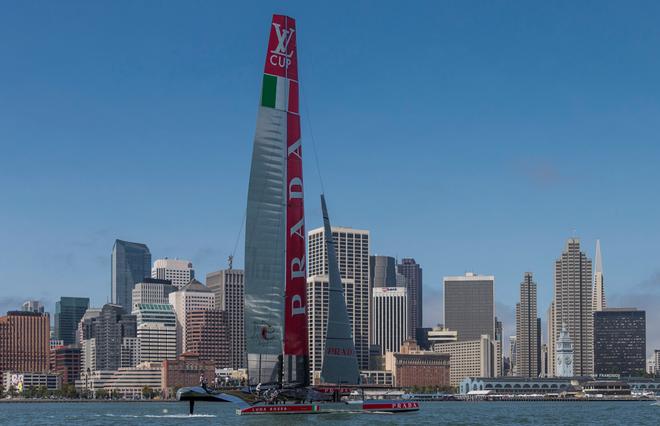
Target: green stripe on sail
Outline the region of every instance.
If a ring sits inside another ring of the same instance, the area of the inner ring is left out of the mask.
[[[277,77],[272,75],[264,74],[262,90],[262,100],[261,105],[265,107],[275,108],[276,101],[276,97]]]

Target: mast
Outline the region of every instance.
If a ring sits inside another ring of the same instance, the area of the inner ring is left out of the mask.
[[[248,361],[249,384],[298,383],[305,384],[307,377],[307,356],[306,275],[304,211],[298,85],[295,19],[281,15],[273,15],[263,78],[261,100],[258,112],[251,167],[246,220],[245,267],[245,327]]]
[[[327,249],[328,263],[328,313],[325,344],[321,376],[321,382],[336,384],[359,384],[359,373],[354,343],[351,333],[351,327],[346,306],[331,228],[330,222],[324,195],[321,195],[321,200],[324,225],[324,236]]]

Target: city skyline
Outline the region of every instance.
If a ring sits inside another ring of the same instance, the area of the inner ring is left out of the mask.
[[[440,323],[442,277],[470,271],[496,276],[495,312],[504,322],[506,336],[516,327],[513,315],[520,275],[531,270],[539,287],[539,312],[545,312],[551,300],[553,263],[568,237],[579,235],[588,258],[593,259],[596,238],[603,244],[608,306],[635,306],[647,312],[649,324],[659,323],[660,266],[654,253],[660,234],[655,222],[660,206],[649,197],[659,176],[653,161],[659,156],[651,97],[657,93],[658,59],[648,56],[660,38],[643,11],[599,10],[600,24],[585,25],[594,10],[576,4],[572,21],[560,20],[561,6],[550,6],[534,17],[541,30],[516,21],[516,7],[497,11],[448,5],[412,20],[410,14],[401,14],[406,33],[375,22],[363,29],[347,15],[325,24],[320,14],[300,4],[282,8],[300,19],[305,38],[301,38],[301,74],[310,96],[300,101],[309,108],[326,188],[333,197],[335,224],[370,230],[372,253],[415,258],[424,269],[424,326]],[[66,30],[39,48],[21,34],[31,31],[38,40],[50,27],[34,16],[1,26],[0,35],[18,42],[0,47],[4,57],[23,58],[0,72],[1,81],[11,82],[0,110],[3,140],[10,142],[0,163],[0,189],[8,198],[0,217],[4,227],[0,247],[0,278],[3,283],[0,312],[16,309],[27,299],[40,299],[52,315],[59,296],[91,297],[91,306],[100,307],[110,294],[108,255],[114,238],[147,243],[154,258],[190,258],[199,276],[226,266],[224,259],[235,252],[237,268],[242,268],[242,249],[233,252],[244,209],[259,72],[262,51],[237,51],[229,66],[209,44],[245,41],[260,47],[265,39],[268,10],[258,15],[241,7],[231,10],[245,25],[241,27],[216,13],[193,29],[189,17],[181,18],[191,38],[179,39],[168,33],[177,11],[164,7],[152,18],[159,23],[150,34],[139,26],[148,11],[136,5],[135,18],[126,24],[126,40],[105,41],[102,47],[113,52],[126,47],[118,67],[100,51],[91,59],[84,55],[119,18],[111,13],[105,19],[97,5],[86,5],[90,20],[103,25],[86,40],[74,40]],[[396,63],[390,73],[370,83],[367,77],[391,63],[383,54],[390,48],[397,51],[411,38],[420,42],[408,51],[418,70]],[[349,92],[331,93],[338,78],[329,73],[334,62],[355,61],[354,78],[341,80],[364,97],[358,102],[346,102]],[[190,189],[191,200],[233,200],[231,204],[213,201],[206,212],[171,202],[172,191]],[[404,192],[418,203],[419,209],[374,209]],[[312,160],[305,171],[308,198],[321,191]],[[65,17],[71,6],[63,5],[51,12],[75,31],[81,24]],[[306,159],[315,155],[308,122],[302,121]],[[319,208],[311,203],[306,216],[309,230],[320,224]],[[649,326],[649,350],[660,345],[660,331]],[[615,39],[607,24],[626,26],[628,34]],[[33,71],[46,62],[58,69],[47,77]],[[361,125],[336,126],[354,114],[363,118]],[[385,83],[394,88],[395,103],[379,92]],[[366,7],[354,6],[355,20],[363,23]],[[30,6],[13,6],[9,14],[26,15]],[[412,87],[401,79],[410,72],[421,85]],[[539,56],[548,50],[561,51],[552,62]],[[493,13],[511,26],[487,24]],[[400,11],[382,10],[383,23]],[[135,156],[123,163],[125,151],[135,147]],[[178,53],[155,48],[163,41]],[[431,86],[432,101],[418,89]],[[349,164],[365,164],[364,168],[346,172]],[[31,108],[45,102],[62,108]],[[626,79],[635,68],[637,84]],[[428,49],[437,47],[442,54],[436,58]],[[97,125],[108,131],[102,135],[92,130]],[[401,145],[411,160],[400,159]],[[196,116],[179,110],[193,106]],[[45,54],[50,47],[61,59]],[[161,161],[148,162],[155,151]],[[451,16],[473,16],[468,22]],[[598,40],[609,39],[607,50]],[[378,49],[365,55],[367,45]],[[318,33],[335,35],[324,40]]]

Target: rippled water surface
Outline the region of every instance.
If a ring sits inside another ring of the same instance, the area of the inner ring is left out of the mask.
[[[497,402],[444,402],[424,403],[418,413],[390,414],[342,414],[263,416],[236,416],[234,407],[228,403],[196,403],[195,416],[187,416],[187,403],[0,403],[0,425],[142,425],[146,424],[181,425],[250,425],[264,424],[290,426],[308,424],[330,425],[337,424],[366,425],[396,425],[400,424],[423,425],[616,425],[660,425],[660,404],[651,402]]]

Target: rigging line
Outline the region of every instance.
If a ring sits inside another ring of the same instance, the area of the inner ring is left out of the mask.
[[[319,180],[321,188],[321,192],[325,194],[324,184],[321,171],[317,148],[315,140],[311,121],[311,117],[308,104],[307,99],[305,95],[304,86],[301,81],[300,75],[299,77],[299,88],[302,99],[304,104],[306,120],[307,125],[310,135],[314,156],[317,173]],[[300,59],[300,55],[298,55],[298,59]],[[300,51],[300,44],[298,48]],[[310,61],[311,64],[311,58]]]
[[[239,228],[239,231],[237,235],[232,253],[232,258],[234,258],[235,257],[238,246],[240,239],[240,238],[245,227],[247,211],[247,208],[245,208],[241,225]]]

